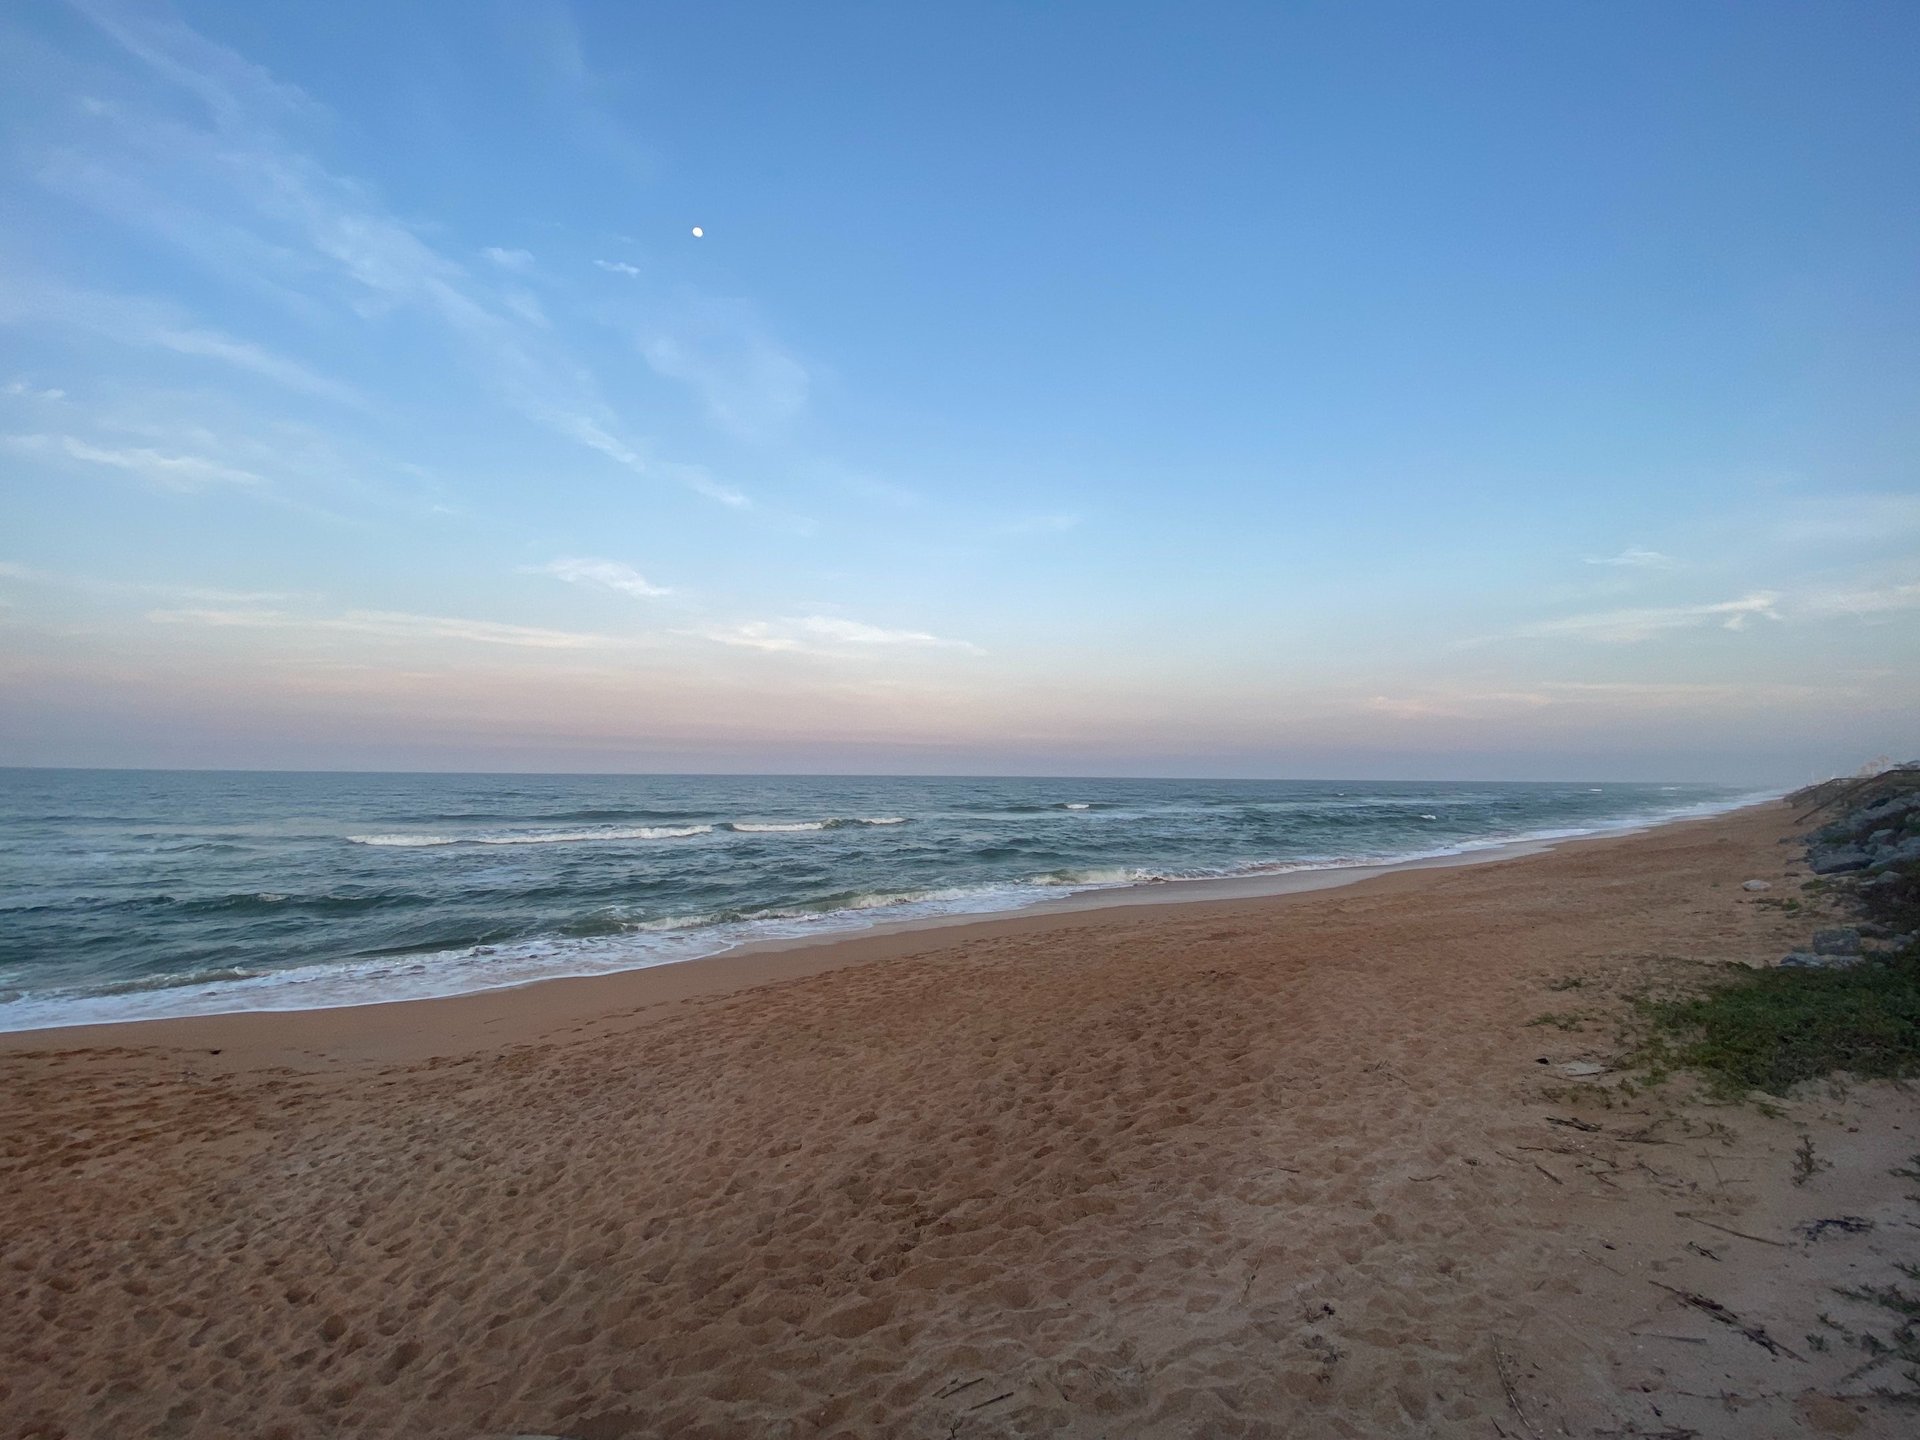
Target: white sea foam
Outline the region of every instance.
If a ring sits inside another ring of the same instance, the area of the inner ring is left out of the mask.
[[[461,836],[418,834],[359,835],[346,837],[351,843],[379,847],[413,848],[471,844],[495,846],[669,839],[686,838],[712,832],[713,825],[702,824],[689,826],[607,827],[589,830],[501,832],[479,833]]]
[[[479,832],[455,835],[432,833],[400,833],[353,835],[345,837],[350,843],[383,848],[416,848],[467,845],[509,846],[516,845],[590,843],[683,839],[720,831],[753,834],[803,833],[848,827],[887,827],[909,823],[906,816],[876,816],[797,821],[738,821],[676,826],[598,827],[588,829]]]
[[[782,822],[770,821],[735,821],[726,824],[722,827],[743,834],[808,832],[849,827],[890,826],[907,823],[906,817],[888,816],[884,817],[849,817],[818,820]]]

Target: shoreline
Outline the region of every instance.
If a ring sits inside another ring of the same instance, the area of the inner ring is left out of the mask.
[[[1480,864],[1404,868],[1316,891],[1032,914],[436,1001],[31,1033],[0,1045],[0,1162],[10,1194],[0,1312],[0,1433],[444,1439],[507,1434],[638,1440],[667,1435],[1193,1437],[1349,1435],[1640,1434],[1740,1434],[1904,1440],[1911,1416],[1856,1372],[1894,1321],[1872,1298],[1911,1273],[1916,1099],[1891,1083],[1817,1083],[1767,1106],[1702,1104],[1696,1087],[1617,1067],[1634,995],[1777,957],[1827,917],[1780,803]]]
[[[1783,797],[1771,795],[1700,814],[1632,821],[1590,833],[1495,842],[1482,848],[1371,863],[1333,864],[1244,875],[1143,882],[1086,889],[997,911],[911,917],[808,935],[751,940],[709,954],[586,974],[561,974],[448,993],[314,1006],[242,1009],[53,1024],[0,1030],[0,1055],[100,1047],[140,1046],[262,1055],[302,1066],[352,1057],[398,1062],[465,1052],[497,1042],[499,1031],[581,1024],[914,954],[922,948],[964,943],[971,934],[1020,934],[1086,918],[1122,919],[1127,912],[1270,903],[1445,871],[1514,863],[1570,849],[1619,843],[1644,834],[1721,821],[1778,804]]]

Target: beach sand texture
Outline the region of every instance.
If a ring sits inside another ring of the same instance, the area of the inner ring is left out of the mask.
[[[762,958],[751,989],[686,989],[685,977],[645,973],[386,1010],[382,1031],[356,1012],[244,1017],[4,1038],[0,1434],[54,1436],[660,1436],[1899,1435],[1913,1419],[1845,1378],[1861,1357],[1808,1349],[1817,1311],[1855,1315],[1831,1288],[1886,1277],[1920,1212],[1889,1169],[1920,1148],[1920,1103],[1879,1085],[1792,1102],[1779,1116],[1614,1093],[1557,1067],[1610,1055],[1620,992],[1668,966],[1777,957],[1804,930],[1739,887],[1754,876],[1790,887],[1789,811],[1777,805],[1479,867],[1407,872],[1319,894],[997,921]],[[1842,1213],[1875,1219],[1874,1230],[1801,1242],[1792,1225]],[[1674,1293],[1708,1296],[1794,1353],[1778,1355]],[[1795,1186],[1791,1151],[1804,1132],[1832,1167]],[[1577,1008],[1599,1017],[1570,1030],[1528,1021]]]

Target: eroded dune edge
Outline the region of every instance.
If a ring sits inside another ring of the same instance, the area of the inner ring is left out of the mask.
[[[1022,1436],[1904,1434],[1900,1368],[1858,1340],[1894,1320],[1870,1295],[1915,1261],[1920,1103],[1889,1084],[1819,1084],[1769,1108],[1709,1104],[1683,1080],[1650,1092],[1618,1064],[1628,995],[1705,963],[1770,961],[1802,944],[1812,921],[1776,903],[1804,879],[1789,806],[1771,806],[1477,867],[1404,872],[1317,894],[1023,918],[655,972],[366,1011],[226,1018],[5,1037],[0,1433],[30,1435]]]

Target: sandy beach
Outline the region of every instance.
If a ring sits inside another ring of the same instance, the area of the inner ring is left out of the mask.
[[[1857,1350],[1817,1344],[1823,1314],[1859,1329],[1875,1313],[1836,1291],[1895,1279],[1920,1209],[1899,1169],[1920,1149],[1920,1100],[1889,1085],[1829,1085],[1773,1108],[1707,1104],[1682,1081],[1653,1092],[1612,1066],[1628,993],[1707,963],[1772,961],[1809,928],[1740,887],[1751,878],[1799,893],[1791,810],[1779,804],[1469,867],[1408,869],[1313,893],[1023,915],[444,1000],[3,1035],[0,1434],[28,1436],[1143,1436],[1907,1435],[1914,1416],[1875,1394]],[[1824,1168],[1795,1173],[1803,1137]]]

